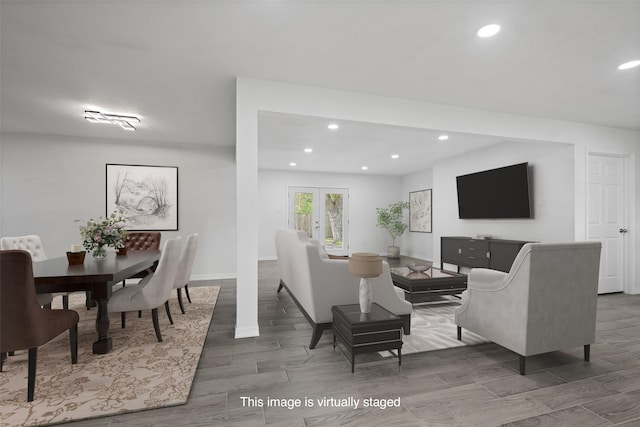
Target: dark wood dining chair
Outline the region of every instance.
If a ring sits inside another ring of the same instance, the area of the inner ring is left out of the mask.
[[[48,259],[43,246],[40,236],[36,235],[24,235],[26,236],[6,237],[0,238],[0,250],[24,250],[30,253],[33,262],[40,262]],[[69,295],[68,293],[57,293],[53,294],[37,294],[37,298],[40,305],[46,308],[51,308],[51,303],[54,297],[59,295],[62,296],[63,309],[68,309]]]
[[[44,309],[39,305],[36,295],[31,256],[29,252],[21,250],[0,251],[0,355],[4,355],[19,350],[28,350],[28,362],[27,401],[33,401],[34,396],[38,348],[68,330],[70,339],[71,359],[72,364],[77,364],[77,341],[79,316],[76,311],[65,309]],[[0,357],[0,373],[2,370],[2,357]]]

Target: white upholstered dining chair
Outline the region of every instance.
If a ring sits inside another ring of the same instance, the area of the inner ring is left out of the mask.
[[[158,265],[155,271],[144,278],[136,285],[124,287],[114,292],[108,304],[108,312],[121,312],[122,328],[126,325],[126,312],[146,310],[151,310],[153,323],[158,342],[162,342],[162,336],[160,331],[158,315],[158,308],[164,304],[171,324],[174,324],[167,306],[174,284],[178,262],[181,252],[181,244],[182,238],[178,238],[166,240]]]
[[[181,291],[184,287],[189,303],[191,303],[188,291],[188,284],[190,280],[193,265],[196,253],[198,240],[198,233],[194,233],[187,236],[178,264],[173,288],[177,290],[177,295],[179,304],[182,314],[185,314]]]
[[[0,238],[0,249],[5,250],[24,250],[30,253],[33,262],[40,262],[48,259],[44,250],[41,239],[38,235],[23,235],[25,236],[7,237]],[[62,296],[64,309],[68,309],[68,293],[48,293],[44,294],[38,294],[36,295],[38,302],[41,306],[50,307],[52,301],[55,296]]]

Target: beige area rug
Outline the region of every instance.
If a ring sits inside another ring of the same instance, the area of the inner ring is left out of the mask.
[[[475,345],[490,342],[480,336],[467,330],[463,330],[462,341],[457,341],[457,328],[454,322],[454,310],[460,306],[460,300],[454,297],[446,296],[442,297],[434,297],[434,301],[421,304],[414,304],[411,319],[411,334],[402,336],[403,340],[402,355],[450,348]]]
[[[122,330],[119,312],[110,315],[110,335],[113,339],[113,351],[104,355],[92,355],[92,344],[96,337],[95,326],[96,308],[88,311],[84,307],[84,294],[75,293],[70,296],[70,307],[80,314],[78,360],[76,365],[71,365],[68,332],[39,348],[34,402],[27,402],[27,351],[20,351],[6,359],[0,377],[0,427],[51,424],[186,403],[188,398],[219,291],[217,287],[189,287],[192,305],[184,299],[186,314],[181,314],[174,291],[170,304],[174,325],[170,324],[163,306],[159,311],[159,316],[163,342],[159,343],[155,335],[150,311],[143,312],[140,319],[136,313],[128,313],[126,327]],[[58,298],[54,303],[54,308],[61,304]]]

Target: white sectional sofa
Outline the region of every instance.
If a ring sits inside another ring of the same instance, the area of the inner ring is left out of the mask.
[[[278,293],[284,286],[314,329],[309,348],[314,349],[324,330],[331,328],[332,322],[331,307],[335,305],[358,304],[359,283],[360,279],[348,273],[348,259],[330,259],[324,250],[317,241],[308,239],[306,232],[287,229],[278,229],[275,238],[280,283]],[[409,334],[412,305],[404,299],[402,291],[392,284],[388,263],[383,261],[383,270],[382,275],[371,279],[373,291],[373,301],[402,318],[404,333]]]

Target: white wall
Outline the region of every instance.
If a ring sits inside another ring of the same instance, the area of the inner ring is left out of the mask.
[[[106,163],[178,166],[179,200],[179,228],[178,232],[162,231],[163,239],[195,232],[200,234],[199,247],[193,270],[193,279],[227,278],[236,276],[235,205],[235,166],[233,148],[220,149],[173,145],[150,145],[133,141],[122,141],[28,134],[13,134],[3,133],[1,137],[0,206],[0,236],[40,234],[49,258],[63,256],[72,243],[80,243],[79,227],[92,217],[105,216],[105,197]]]
[[[411,232],[408,227],[406,232],[400,239],[402,254],[429,260],[434,260],[434,255],[433,251],[434,243],[434,233]],[[433,185],[433,169],[424,169],[426,170],[404,176],[402,180],[402,192],[403,200],[409,200],[409,192],[432,189],[432,232],[433,230],[433,209],[436,209],[433,203],[433,195],[441,190],[435,189]]]
[[[434,260],[439,263],[440,257],[440,247],[439,242],[441,236],[466,236],[475,237],[479,234],[489,234],[496,238],[535,241],[574,241],[574,146],[565,144],[518,143],[510,142],[495,145],[485,149],[472,152],[438,163],[434,168],[433,173],[434,187],[438,190],[434,195],[434,236],[436,244],[434,248]],[[497,220],[471,219],[462,220],[458,218],[458,209],[456,185],[456,176],[523,162],[528,162],[532,172],[532,185],[533,219],[501,219]]]
[[[276,229],[287,227],[288,188],[292,186],[303,187],[324,187],[349,189],[349,253],[358,252],[374,252],[386,255],[390,239],[386,231],[376,227],[376,209],[398,201],[401,194],[401,178],[389,176],[301,172],[295,172],[268,170],[260,170],[258,178],[259,184],[259,259],[276,259],[274,239]],[[408,201],[408,194],[403,198]]]

